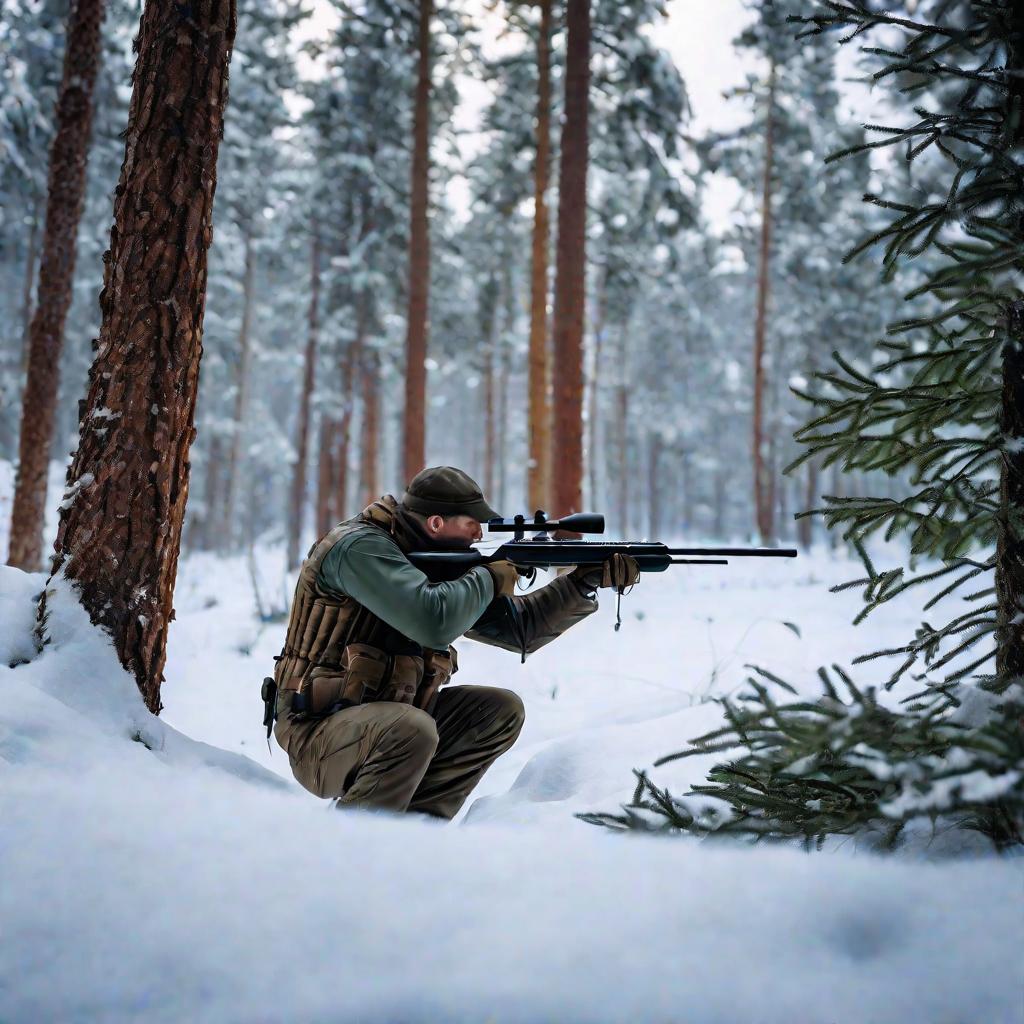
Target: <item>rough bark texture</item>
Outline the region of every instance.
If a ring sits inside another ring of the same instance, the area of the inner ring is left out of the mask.
[[[306,482],[312,398],[315,382],[319,325],[320,253],[320,240],[318,231],[313,227],[310,256],[311,287],[308,320],[307,344],[304,359],[304,370],[297,425],[296,458],[293,474],[289,508],[286,560],[289,570],[299,564],[303,512],[305,502]]]
[[[550,506],[551,466],[551,406],[549,392],[551,381],[551,361],[549,357],[548,309],[548,256],[550,229],[547,196],[550,174],[551,90],[550,58],[551,54],[551,0],[538,0],[541,18],[537,47],[538,87],[536,113],[536,159],[534,171],[534,212],[531,266],[531,303],[529,345],[529,398],[528,419],[529,441],[527,486],[529,510],[546,509]]]
[[[68,493],[63,504],[53,569],[75,582],[93,621],[108,629],[123,666],[134,675],[149,709],[158,712],[182,525],[189,480],[189,450],[195,435],[194,424],[217,159],[227,95],[227,73],[235,29],[235,4],[229,0],[201,0],[188,6],[149,3],[142,15],[124,161],[115,195],[114,220],[100,301],[102,322],[80,421],[80,444],[68,473]]]
[[[430,25],[433,12],[433,0],[419,0],[418,72],[414,112],[414,141],[411,186],[411,210],[406,361],[405,411],[403,445],[403,470],[406,482],[425,466],[425,412],[426,370],[430,261],[428,211],[429,158],[429,123],[431,80]]]
[[[758,530],[763,543],[770,543],[773,535],[773,499],[764,449],[764,360],[768,298],[772,217],[771,209],[774,150],[774,109],[776,82],[776,68],[773,61],[770,69],[765,138],[765,160],[762,193],[762,220],[757,288],[753,367],[753,412],[752,445],[755,511]]]
[[[558,516],[581,510],[583,465],[582,422],[583,386],[582,347],[585,300],[585,252],[590,27],[590,0],[567,0],[567,27],[568,31],[564,120],[562,125],[559,176],[559,197],[554,316],[554,408],[552,450],[552,512]]]
[[[13,504],[8,563],[32,572],[41,567],[48,464],[54,429],[59,379],[59,362],[67,313],[71,302],[78,226],[83,205],[93,105],[93,89],[100,59],[104,0],[72,0],[69,13],[62,81],[56,109],[56,131],[50,153],[48,191],[37,300],[29,331],[27,376],[22,408],[18,466]]]

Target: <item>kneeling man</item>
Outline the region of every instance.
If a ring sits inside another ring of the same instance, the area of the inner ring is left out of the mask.
[[[510,690],[475,685],[445,686],[458,667],[452,640],[464,635],[525,655],[536,650],[597,609],[596,588],[601,585],[629,586],[639,574],[635,561],[618,556],[603,567],[579,568],[524,596],[513,593],[518,571],[507,561],[478,566],[453,580],[432,580],[405,557],[411,551],[464,550],[482,537],[481,523],[496,516],[471,478],[453,466],[425,469],[412,480],[400,502],[386,494],[354,518],[338,524],[312,548],[299,573],[285,644],[276,666],[275,735],[299,783],[316,795],[345,805],[422,813],[452,819],[493,761],[514,744],[524,721],[523,701]]]

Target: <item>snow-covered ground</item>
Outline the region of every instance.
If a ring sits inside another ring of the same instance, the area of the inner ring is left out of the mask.
[[[718,723],[717,706],[706,699],[741,685],[745,663],[757,662],[813,692],[815,667],[903,638],[916,620],[912,604],[851,630],[857,595],[828,596],[826,588],[857,569],[824,553],[795,562],[684,569],[645,580],[623,603],[623,629],[613,632],[614,603],[521,666],[516,656],[463,640],[456,681],[510,686],[524,696],[529,720],[519,743],[492,768],[455,825],[331,809],[294,784],[281,751],[267,751],[258,688],[280,646],[284,625],[257,621],[248,560],[193,556],[181,562],[161,719],[147,714],[133,685],[63,583],[50,598],[52,644],[37,656],[31,638],[35,599],[46,577],[0,570],[0,1022],[95,1021],[591,1022],[1005,1024],[1024,1022],[1024,873],[1021,860],[878,858],[844,845],[826,854],[615,835],[577,821],[576,811],[614,810],[632,792],[631,768],[643,767]],[[279,550],[257,551],[256,573],[264,607],[285,601]],[[709,762],[696,757],[653,771],[676,790],[701,778]]]

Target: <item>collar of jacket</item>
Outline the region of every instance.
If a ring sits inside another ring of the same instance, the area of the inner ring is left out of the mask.
[[[465,548],[448,543],[439,543],[428,535],[414,516],[408,514],[393,495],[388,494],[373,502],[362,511],[357,518],[361,521],[382,529],[392,537],[404,553],[412,551],[457,551]]]

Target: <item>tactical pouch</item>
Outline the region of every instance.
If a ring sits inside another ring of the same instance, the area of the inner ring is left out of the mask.
[[[449,681],[451,677],[458,669],[457,653],[454,647],[449,647],[447,651],[425,650],[423,680],[416,694],[414,705],[430,713],[436,702],[438,690]]]
[[[353,643],[344,648],[341,661],[342,682],[341,699],[357,704],[373,701],[393,701],[401,703],[412,703],[423,675],[424,661],[420,656],[405,654],[389,654],[379,648],[367,644]]]

